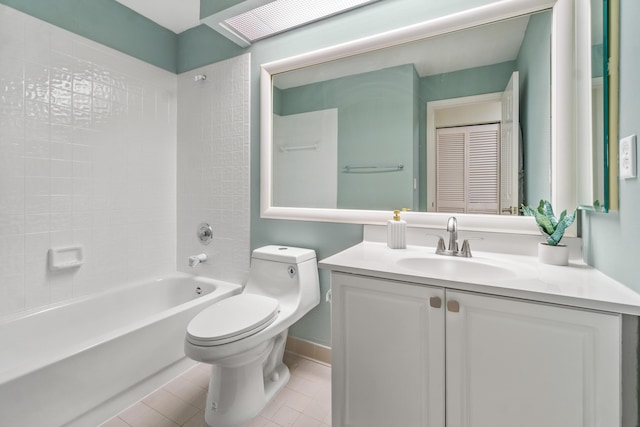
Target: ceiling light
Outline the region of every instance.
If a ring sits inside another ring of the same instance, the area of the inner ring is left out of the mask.
[[[246,0],[246,1],[203,19],[202,22],[210,26],[217,31],[241,46],[246,47],[258,40],[344,12],[380,0]]]

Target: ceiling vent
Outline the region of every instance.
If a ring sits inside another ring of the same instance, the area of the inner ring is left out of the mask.
[[[380,0],[247,0],[239,4],[207,17],[201,21],[242,47],[246,47],[256,41],[362,6],[375,2]]]

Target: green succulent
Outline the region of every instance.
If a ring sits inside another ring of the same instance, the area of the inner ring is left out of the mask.
[[[557,246],[563,236],[566,229],[574,222],[576,214],[575,210],[572,215],[567,215],[566,209],[562,212],[559,219],[556,219],[550,202],[546,200],[540,200],[539,206],[535,209],[528,206],[522,205],[522,211],[524,215],[530,216],[534,216],[538,226],[543,235],[545,236],[548,244],[552,246]]]

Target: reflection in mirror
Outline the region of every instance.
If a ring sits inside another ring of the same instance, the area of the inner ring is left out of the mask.
[[[551,152],[545,164],[532,166],[523,140],[522,152],[523,164],[522,185],[525,201],[544,197],[527,193],[532,184],[531,179],[537,179],[558,211],[593,202],[593,167],[591,129],[591,75],[582,71],[590,69],[590,28],[590,0],[503,0],[378,34],[262,64],[260,79],[260,205],[262,218],[383,225],[390,218],[390,208],[417,207],[423,211],[405,213],[404,218],[416,227],[441,228],[452,213],[435,211],[429,204],[430,169],[427,158],[434,160],[435,156],[428,154],[427,142],[433,120],[429,119],[433,104],[451,102],[448,97],[429,101],[419,90],[408,89],[412,96],[411,117],[402,119],[411,124],[408,135],[378,111],[391,115],[403,111],[400,106],[392,111],[384,110],[384,103],[390,95],[406,94],[408,83],[401,87],[377,83],[357,83],[369,89],[370,113],[360,114],[352,109],[350,118],[355,122],[365,120],[361,117],[377,113],[376,120],[350,133],[370,144],[355,154],[357,163],[342,163],[343,149],[349,154],[350,147],[343,148],[341,142],[336,142],[335,163],[324,165],[336,182],[335,195],[328,191],[326,204],[336,208],[304,207],[310,201],[282,201],[283,194],[295,198],[295,183],[312,197],[326,177],[310,180],[274,161],[274,152],[309,156],[323,149],[308,132],[273,145],[275,115],[288,116],[337,109],[335,141],[343,131],[343,116],[336,105],[287,110],[286,91],[300,87],[310,89],[323,82],[352,78],[356,75],[392,71],[402,74],[402,65],[413,64],[413,60],[401,57],[400,51],[394,51],[395,63],[385,63],[373,53],[422,40],[433,40],[447,34],[464,34],[463,29],[481,28],[485,25],[551,9],[550,66],[551,84],[549,126]],[[461,229],[536,234],[540,231],[531,218],[500,211],[501,215],[455,213]],[[371,187],[372,202],[361,208],[351,203],[342,207],[341,182],[346,176],[363,181],[366,177],[378,179],[374,184],[355,186],[350,194],[365,195]],[[411,197],[407,196],[399,186],[394,192],[405,196],[391,206],[382,196],[393,176],[404,177],[407,170]],[[399,144],[372,161],[367,157],[383,139],[390,139]],[[356,97],[349,96],[350,85],[343,85],[334,98],[355,106]],[[522,101],[531,92],[519,71],[519,94]],[[400,158],[407,139],[411,140],[413,157]],[[278,175],[290,185],[283,190],[275,188],[274,175]],[[306,169],[307,163],[289,155],[288,162]],[[417,67],[411,79],[414,87],[421,87]],[[518,105],[519,128],[523,128],[523,107],[521,101]],[[489,53],[501,52],[502,40],[498,40]],[[499,63],[495,61],[475,66],[459,67],[457,71]],[[472,96],[494,96],[506,88],[502,85],[494,92]],[[447,65],[454,60],[445,56],[437,65]],[[434,56],[426,46],[422,57]],[[481,48],[472,40],[467,43],[477,49]],[[468,96],[454,95],[456,101]],[[535,141],[542,147],[545,143],[543,139]],[[549,152],[542,148],[533,154]],[[528,180],[526,170],[535,177]],[[286,76],[290,77],[288,82],[279,81]],[[456,46],[448,50],[458,50],[464,47]],[[325,97],[329,92],[318,92]]]
[[[517,215],[520,204],[550,198],[551,112],[551,10],[514,18],[273,75],[272,205],[286,207],[386,210],[405,208],[423,211]]]

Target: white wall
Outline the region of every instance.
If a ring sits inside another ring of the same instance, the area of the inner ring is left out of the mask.
[[[250,200],[249,196],[250,176],[250,53],[236,57],[178,75],[178,235],[177,270],[242,284],[249,269],[250,254]],[[197,226],[202,222],[208,222],[213,228],[214,239],[209,245],[203,246],[196,237]],[[188,256],[205,252],[210,261],[191,269],[187,263]],[[207,76],[206,80],[194,81],[194,77],[203,74]]]
[[[490,101],[475,104],[455,106],[454,107],[437,109],[435,113],[435,128],[443,127],[464,126],[475,124],[493,123],[502,121],[502,103],[499,101]]]
[[[130,280],[175,271],[176,219],[176,76],[170,73],[4,6],[0,7],[0,315],[35,308],[83,294],[99,291]],[[86,263],[78,269],[53,273],[47,270],[47,250],[51,247],[79,244],[84,247]]]
[[[273,192],[272,199],[273,206],[332,208],[337,208],[338,144],[338,108],[281,116],[273,115]]]

